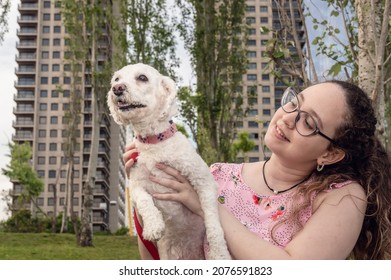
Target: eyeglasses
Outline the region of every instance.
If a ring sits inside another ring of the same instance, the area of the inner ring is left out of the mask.
[[[297,131],[300,135],[305,136],[305,137],[319,134],[321,136],[335,144],[337,143],[332,139],[321,132],[314,118],[307,112],[300,110],[299,101],[298,95],[292,87],[288,87],[283,94],[281,101],[281,108],[287,113],[292,113],[297,111],[298,113],[295,120],[295,127]]]

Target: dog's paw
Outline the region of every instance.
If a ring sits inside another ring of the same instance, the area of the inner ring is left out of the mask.
[[[164,223],[162,222],[157,222],[150,226],[145,225],[143,229],[143,238],[147,240],[153,241],[157,241],[162,237],[165,227]]]

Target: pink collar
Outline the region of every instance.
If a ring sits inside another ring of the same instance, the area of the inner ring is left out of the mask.
[[[170,125],[169,128],[165,131],[156,135],[154,135],[143,137],[139,135],[137,136],[137,140],[143,143],[148,144],[155,144],[165,140],[169,138],[175,134],[178,131],[176,126],[174,122],[171,120],[169,121]]]

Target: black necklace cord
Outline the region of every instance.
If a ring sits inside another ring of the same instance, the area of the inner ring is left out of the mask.
[[[269,159],[267,159],[264,164],[262,169],[263,177],[265,184],[269,190],[273,192],[273,193],[277,195],[278,194],[286,192],[298,186],[308,180],[310,176],[308,176],[301,181],[285,190],[279,191],[272,188],[268,185],[265,175],[265,169],[266,163],[267,163]]]

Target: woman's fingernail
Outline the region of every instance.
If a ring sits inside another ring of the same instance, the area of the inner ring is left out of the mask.
[[[134,160],[132,161],[137,162],[137,158],[139,154],[138,152],[135,152],[131,154],[129,158],[129,160]]]

